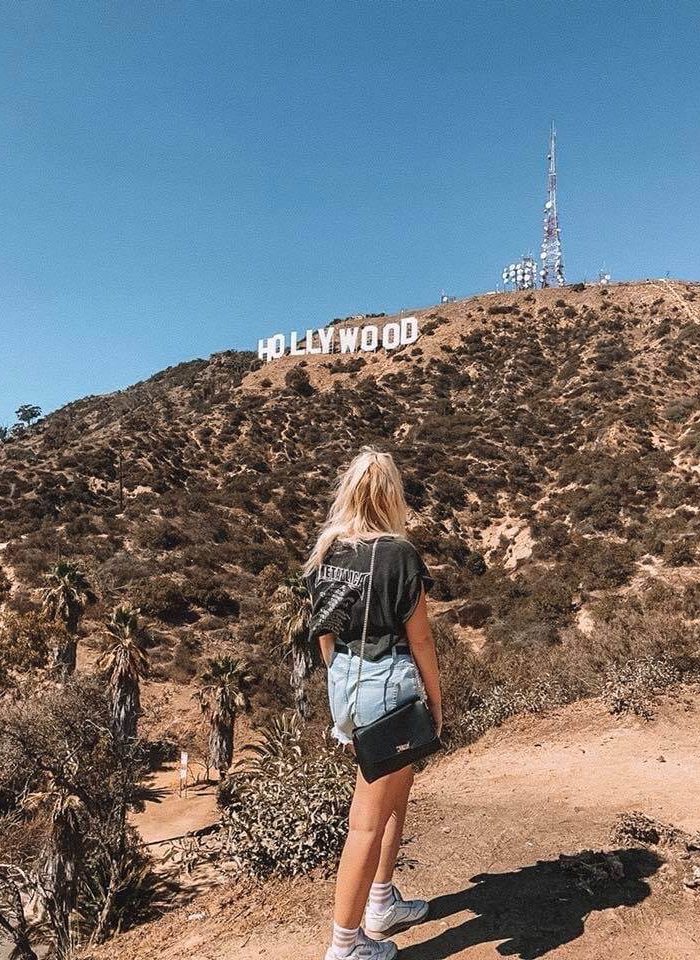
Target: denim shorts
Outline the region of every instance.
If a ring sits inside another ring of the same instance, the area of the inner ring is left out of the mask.
[[[425,688],[412,656],[408,653],[399,653],[395,650],[375,662],[364,659],[356,711],[354,706],[360,657],[355,653],[335,650],[328,669],[328,692],[330,708],[334,723],[332,734],[342,744],[352,743],[353,728],[366,725],[378,719],[389,711],[417,697],[425,700]]]

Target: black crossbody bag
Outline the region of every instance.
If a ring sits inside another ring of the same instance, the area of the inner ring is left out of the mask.
[[[356,727],[353,733],[353,740],[356,756],[362,773],[366,781],[371,783],[388,774],[403,768],[440,750],[442,746],[431,715],[424,700],[416,698],[390,711],[376,721],[361,727]],[[375,539],[372,549],[366,599],[354,709],[356,713],[367,631],[377,540]]]

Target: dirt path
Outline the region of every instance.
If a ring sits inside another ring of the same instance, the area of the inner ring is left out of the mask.
[[[700,720],[698,692],[664,706],[655,722],[611,718],[598,703],[588,703],[559,710],[543,718],[518,718],[488,735],[474,747],[445,758],[419,777],[411,805],[398,883],[405,894],[431,898],[431,920],[398,938],[401,960],[446,960],[450,958],[547,957],[577,960],[694,960],[700,956],[700,896],[682,888],[683,862],[673,858],[663,864],[654,853],[642,848],[620,852],[627,878],[593,897],[564,882],[557,861],[560,853],[573,853],[587,848],[611,850],[610,829],[618,813],[635,809],[693,832],[700,830]],[[248,896],[211,894],[111,943],[108,953],[125,960],[286,960],[315,960],[324,954],[333,888],[332,880],[269,885]]]
[[[147,795],[144,811],[133,816],[132,821],[145,843],[150,846],[152,855],[157,857],[164,848],[161,843],[214,823],[218,818],[215,784],[204,782],[189,784],[186,793],[179,795],[179,764],[169,763],[148,778],[146,785]]]

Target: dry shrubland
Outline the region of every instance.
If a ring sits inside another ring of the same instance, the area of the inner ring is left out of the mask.
[[[697,485],[700,412],[700,324],[695,314],[696,286],[676,283],[672,290],[641,284],[480,297],[419,312],[422,340],[415,346],[349,358],[286,358],[263,367],[251,353],[226,353],[180,365],[116,394],[75,401],[0,447],[1,597],[22,615],[37,608],[38,591],[57,554],[84,567],[100,598],[82,622],[86,637],[118,602],[138,606],[152,631],[154,677],[187,683],[212,645],[233,644],[258,664],[267,677],[259,708],[291,703],[269,612],[274,590],[299,565],[325,512],[336,473],[362,443],[373,443],[393,452],[402,470],[411,511],[411,535],[433,570],[440,620],[479,632],[485,648],[480,668],[518,687],[529,662],[547,666],[548,683],[563,684],[569,697],[595,686],[603,662],[619,671],[605,681],[622,689],[648,682],[622,673],[624,628],[614,626],[614,609],[644,582],[666,583],[677,596],[695,589],[700,537]],[[576,635],[580,617],[598,608],[597,625],[589,638]],[[697,612],[677,614],[691,625]],[[576,664],[567,680],[562,663]],[[639,636],[653,632],[653,618]]]

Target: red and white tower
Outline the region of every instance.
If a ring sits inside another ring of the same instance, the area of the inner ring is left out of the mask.
[[[556,140],[556,134],[553,122],[551,126],[548,160],[548,181],[547,200],[545,204],[544,227],[544,232],[540,258],[541,262],[540,277],[542,287],[562,286],[565,282],[564,269],[557,206]]]

